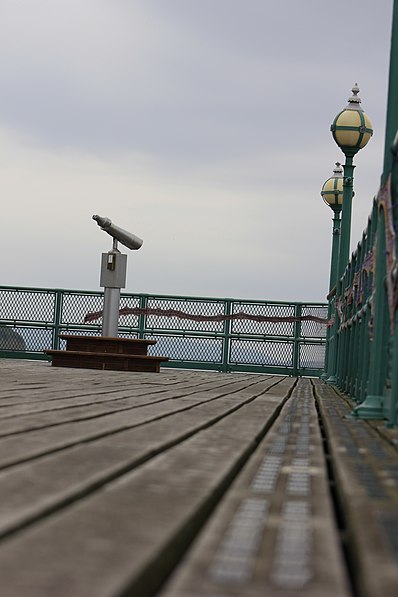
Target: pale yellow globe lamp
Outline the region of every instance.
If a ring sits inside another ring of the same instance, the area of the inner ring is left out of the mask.
[[[361,100],[358,95],[359,91],[358,85],[356,83],[352,89],[352,95],[348,100],[348,105],[340,112],[336,116],[331,126],[331,130],[335,141],[346,156],[353,156],[368,143],[373,133],[372,123],[370,119],[360,106]]]
[[[345,155],[342,203],[342,216],[338,266],[337,271],[339,279],[342,276],[348,262],[350,245],[351,220],[353,189],[353,175],[354,171],[353,158],[355,154],[367,144],[373,133],[372,124],[368,116],[363,110],[361,106],[361,100],[358,95],[359,91],[358,85],[356,83],[352,89],[352,95],[348,101],[348,105],[341,111],[336,116],[331,126],[332,136]]]
[[[343,169],[340,163],[337,161],[335,167],[333,171],[333,176],[326,180],[323,186],[321,191],[321,195],[325,203],[332,209],[336,212],[340,212],[342,207],[343,189]]]

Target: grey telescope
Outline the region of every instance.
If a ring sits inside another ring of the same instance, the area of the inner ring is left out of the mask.
[[[104,301],[102,331],[102,336],[113,337],[118,337],[118,328],[120,297],[120,290],[126,286],[127,255],[121,253],[118,249],[118,242],[132,250],[137,250],[142,246],[143,240],[131,233],[113,224],[109,218],[96,215],[91,216],[103,230],[113,238],[113,248],[107,253],[102,253],[101,260],[100,286],[104,287]]]
[[[132,250],[137,250],[143,245],[143,240],[131,233],[117,226],[108,218],[97,215],[93,215],[92,217],[102,229],[115,239],[128,248]]]

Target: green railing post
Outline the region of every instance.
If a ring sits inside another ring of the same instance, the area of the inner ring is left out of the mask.
[[[339,318],[337,309],[336,304],[340,296],[341,281],[338,281],[336,288],[337,288],[336,293],[334,297],[334,303],[333,307],[334,315],[334,320],[333,324],[331,328],[330,335],[331,340],[330,342],[328,360],[328,373],[329,375],[325,382],[332,385],[337,383],[337,372],[338,350],[338,345],[339,339],[338,335],[339,325]]]
[[[62,319],[63,297],[63,291],[59,289],[55,290],[54,315],[54,322],[52,344],[52,350],[59,350],[60,344],[60,339],[59,337]]]
[[[302,310],[302,304],[296,304],[295,309],[295,316],[296,320],[294,324],[294,334],[293,357],[293,376],[298,376],[302,374],[300,359],[301,332],[301,328],[302,322],[301,323]]]
[[[324,365],[324,371],[322,375],[321,374],[321,379],[325,381],[328,379],[329,375],[329,352],[331,340],[331,337],[330,326],[327,327],[326,336],[325,352]],[[330,300],[329,299],[328,308],[328,316],[327,318],[329,322],[331,316],[332,310],[332,304]]]
[[[343,381],[344,371],[346,359],[347,331],[346,325],[340,329],[338,336],[338,344],[337,367],[336,374],[337,380],[336,384],[339,389],[343,391]]]
[[[363,376],[364,376],[365,359],[367,354],[366,327],[366,312],[363,307],[358,314],[358,331],[357,368],[355,382],[354,381],[353,399],[358,403],[362,401]]]
[[[395,357],[392,370],[392,382],[390,402],[389,402],[387,415],[388,419],[386,426],[391,427],[398,426],[398,366],[396,362],[396,357],[398,354],[398,322],[396,316],[395,325],[395,330],[393,342],[393,356]]]
[[[383,390],[385,378],[385,352],[383,349],[384,342],[386,306],[384,283],[385,285],[385,219],[383,213],[379,213],[376,246],[376,261],[375,272],[376,280],[373,301],[373,326],[374,332],[370,350],[369,379],[366,398],[364,402],[357,406],[353,411],[353,416],[357,416],[364,419],[372,419],[383,418]]]
[[[221,371],[225,373],[229,372],[229,357],[230,341],[231,325],[231,321],[232,320],[228,319],[224,321],[223,339],[222,346],[222,360]],[[226,299],[224,309],[224,315],[229,316],[232,312],[232,302],[230,299]]]
[[[326,381],[329,376],[329,356],[330,352],[331,334],[331,329],[328,325],[326,333],[325,355],[324,362],[324,371],[320,378]],[[332,303],[329,299],[328,306],[328,321],[329,323],[332,311]]]
[[[398,220],[398,163],[397,159],[398,147],[398,139],[397,135],[398,127],[398,113],[397,109],[398,101],[398,0],[394,1],[391,49],[388,101],[387,112],[384,160],[384,169],[382,183],[386,182],[389,173],[391,170],[391,187],[394,223],[397,228]],[[388,407],[388,426],[398,426],[398,315],[396,310],[395,315],[395,324],[393,341],[392,370],[392,378],[391,395]],[[396,249],[398,252],[398,247],[396,243]]]
[[[143,340],[145,336],[146,324],[147,317],[145,313],[141,313],[139,316],[138,321],[138,338]],[[139,308],[144,311],[147,307],[148,301],[148,296],[146,295],[141,295],[139,298]]]
[[[398,113],[397,109],[398,103],[398,0],[394,0],[392,24],[390,60],[388,94],[386,125],[386,129],[384,153],[384,160],[382,180],[382,186],[384,185],[393,167],[394,159],[394,155],[391,150],[396,139],[398,124]]]

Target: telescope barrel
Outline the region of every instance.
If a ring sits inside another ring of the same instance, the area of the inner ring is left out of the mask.
[[[132,250],[137,250],[143,245],[143,240],[131,233],[117,226],[108,218],[97,215],[93,215],[92,217],[102,229],[115,239],[128,248]]]

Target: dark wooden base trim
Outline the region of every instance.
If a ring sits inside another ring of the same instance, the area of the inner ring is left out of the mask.
[[[58,367],[84,368],[91,369],[125,371],[159,372],[161,362],[167,361],[168,357],[160,357],[145,355],[130,355],[107,353],[98,353],[94,352],[62,350],[58,351],[53,350],[49,350],[44,352],[52,358],[52,365]]]

